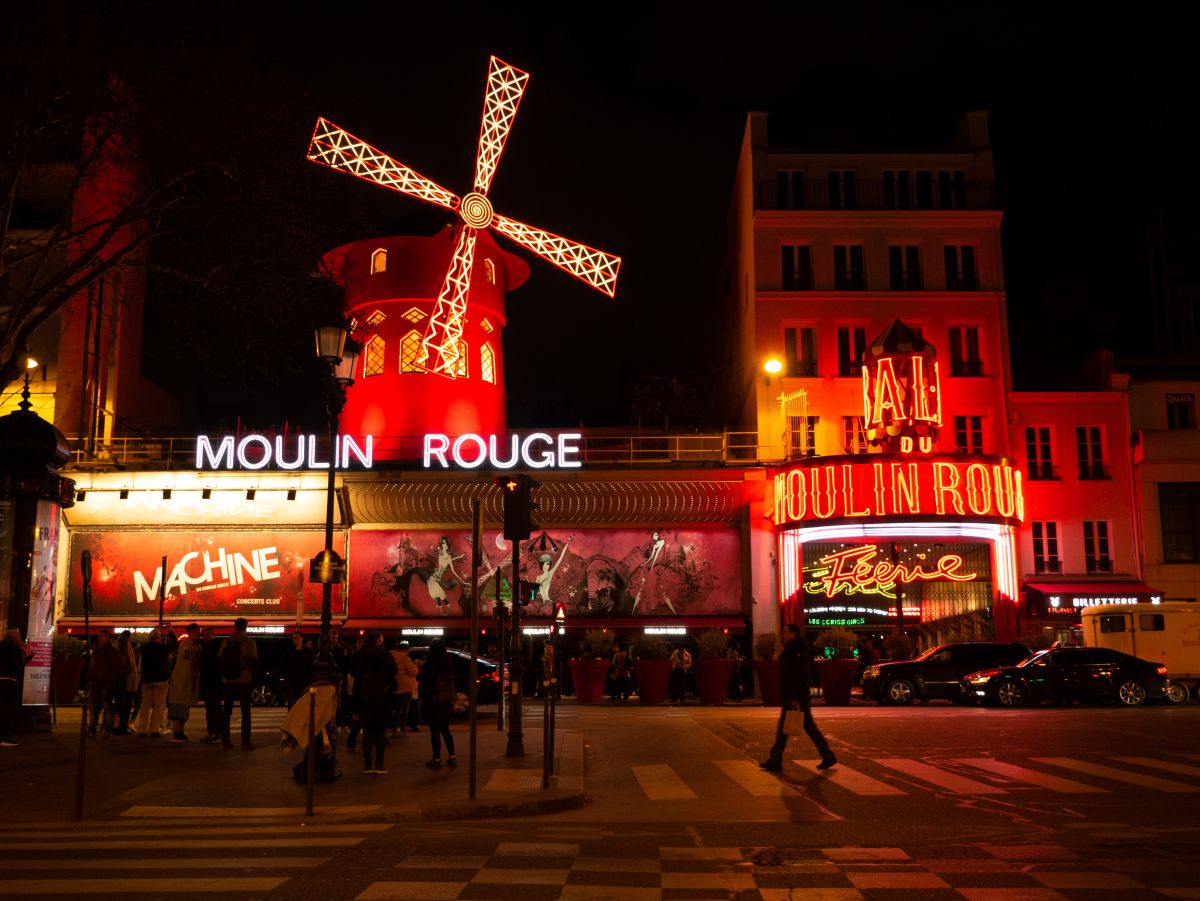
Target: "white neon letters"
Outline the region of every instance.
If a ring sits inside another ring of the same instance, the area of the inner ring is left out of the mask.
[[[526,468],[581,468],[579,441],[583,438],[580,433],[561,433],[554,437],[546,433],[536,432],[523,437],[515,435],[502,439],[495,435],[485,437],[472,433],[462,434],[452,441],[448,435],[433,433],[424,435],[422,459],[424,468],[434,468],[435,462],[442,470],[455,466],[465,469],[476,469],[486,464],[495,469],[511,469],[519,463]]]
[[[286,441],[281,435],[273,438],[259,434],[249,434],[235,440],[234,436],[226,436],[220,439],[215,448],[208,435],[198,435],[196,441],[195,469],[200,470],[219,470],[276,468],[286,470],[329,468],[329,461],[318,459],[316,435],[297,435]],[[342,435],[336,454],[335,467],[341,468],[349,464],[353,458],[365,469],[373,466],[373,436],[365,436],[361,444],[354,436]]]

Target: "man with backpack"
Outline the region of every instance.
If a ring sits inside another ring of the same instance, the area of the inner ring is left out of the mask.
[[[222,747],[232,749],[231,732],[231,721],[235,701],[241,705],[241,744],[243,749],[251,749],[251,696],[253,672],[257,661],[257,650],[255,642],[247,634],[247,619],[239,617],[234,624],[234,634],[222,642],[219,657],[224,703],[222,729]]]

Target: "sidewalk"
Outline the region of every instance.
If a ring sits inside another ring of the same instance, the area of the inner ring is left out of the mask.
[[[306,787],[292,778],[292,766],[303,757],[298,751],[280,751],[278,725],[281,709],[255,709],[254,750],[200,744],[194,719],[191,743],[173,744],[169,735],[159,738],[121,737],[87,742],[84,819],[171,822],[251,817],[317,822],[365,822],[460,819],[528,815],[583,806],[583,738],[581,732],[558,729],[550,788],[542,791],[542,721],[540,705],[530,704],[526,709],[523,758],[506,758],[507,735],[497,730],[494,715],[481,717],[478,730],[477,798],[468,800],[469,732],[465,722],[453,728],[459,767],[430,770],[423,765],[432,756],[428,730],[390,740],[385,762],[387,775],[363,775],[361,751],[350,752],[345,746],[346,734],[339,734],[338,759],[343,775],[337,782],[315,785],[313,818],[304,816]],[[21,735],[19,747],[0,750],[1,815],[8,824],[66,821],[74,818],[79,736],[79,709],[61,708],[53,732]]]

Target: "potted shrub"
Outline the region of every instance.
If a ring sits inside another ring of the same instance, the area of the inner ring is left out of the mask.
[[[613,635],[606,630],[590,629],[585,631],[580,647],[580,657],[571,659],[569,664],[576,693],[576,698],[579,703],[595,703],[602,698],[613,651]]]
[[[853,656],[857,640],[855,633],[843,628],[835,628],[820,632],[815,641],[815,648],[819,655],[816,664],[823,695],[826,705],[848,706],[858,662]]]
[[[80,683],[84,662],[85,643],[81,640],[65,634],[55,634],[52,644],[51,676],[53,684],[55,705],[68,705],[74,702]]]
[[[639,700],[642,704],[662,704],[666,701],[670,669],[670,648],[668,642],[659,635],[642,635],[635,636],[630,647]]]
[[[776,707],[781,705],[780,688],[780,664],[779,659],[780,645],[779,638],[774,632],[759,634],[755,639],[753,648],[754,654],[753,666],[763,706]]]
[[[722,705],[726,697],[730,675],[735,662],[726,656],[730,636],[719,630],[710,630],[699,634],[697,641],[697,659],[695,665],[697,691],[701,704]]]
[[[895,661],[905,661],[913,658],[915,649],[912,641],[903,630],[896,628],[885,639],[885,649],[890,660]]]

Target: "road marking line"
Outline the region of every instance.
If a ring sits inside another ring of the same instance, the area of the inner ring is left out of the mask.
[[[202,869],[313,868],[327,863],[331,857],[284,857],[270,858],[248,857],[219,857],[215,858],[154,858],[138,859],[128,858],[106,859],[38,859],[4,860],[1,866],[6,870],[58,869],[66,870],[159,869],[167,870]]]
[[[0,846],[0,852],[12,850],[100,850],[129,848],[144,849],[188,848],[197,849],[235,848],[324,847],[347,847],[361,844],[366,838],[315,837],[308,838],[227,839],[161,840],[105,840],[6,842]]]
[[[1124,762],[1186,775],[1200,777],[1200,767],[1193,766],[1143,757],[1115,757],[1111,759]]]
[[[547,885],[560,886],[565,885],[570,871],[566,869],[526,869],[504,868],[482,868],[472,877],[471,882],[475,884],[516,885]]]
[[[357,824],[299,825],[293,824],[240,826],[232,824],[190,827],[167,827],[156,824],[139,824],[134,828],[123,829],[116,833],[106,825],[105,829],[89,828],[76,831],[67,826],[58,829],[24,833],[21,838],[30,839],[35,837],[96,838],[108,839],[141,836],[161,836],[169,832],[172,837],[217,835],[226,837],[280,834],[290,836],[335,833],[381,832],[393,828],[393,824]]]
[[[799,789],[780,780],[750,761],[742,760],[718,760],[713,763],[750,795],[757,797],[777,797],[799,793]]]
[[[885,767],[896,770],[957,794],[1002,794],[1007,793],[1005,789],[993,786],[942,770],[929,764],[905,758],[876,758],[875,762]]]
[[[632,771],[643,791],[649,800],[677,800],[694,799],[698,797],[682,780],[675,772],[671,766],[666,764],[631,766]]]
[[[793,762],[804,769],[812,772],[824,779],[847,789],[856,794],[866,796],[887,796],[906,795],[907,793],[898,788],[840,764],[828,770],[817,770],[818,759],[810,760],[794,760]]]
[[[541,842],[499,842],[493,854],[495,856],[537,857],[539,858],[556,857],[573,857],[577,855],[579,850],[579,844],[575,843]]]
[[[173,877],[143,879],[126,877],[103,879],[0,880],[0,895],[13,894],[42,894],[69,897],[76,894],[153,892],[174,895],[192,892],[263,893],[272,891],[287,881],[289,877]]]
[[[466,886],[466,883],[399,882],[380,881],[373,883],[356,897],[356,901],[454,901]]]
[[[120,815],[127,817],[166,818],[224,817],[234,819],[244,817],[269,817],[305,815],[305,807],[181,807],[134,805]],[[381,810],[383,805],[350,805],[346,806],[314,807],[314,813],[325,814],[354,814],[371,812]]]
[[[1033,784],[1053,791],[1065,793],[1108,793],[1107,789],[1032,770],[990,758],[955,758],[956,762],[1018,781]]]
[[[1052,758],[1030,758],[1035,762],[1076,770],[1116,781],[1126,782],[1146,788],[1173,793],[1200,793],[1200,787],[1189,785],[1155,777],[1070,758],[1050,757]]]

